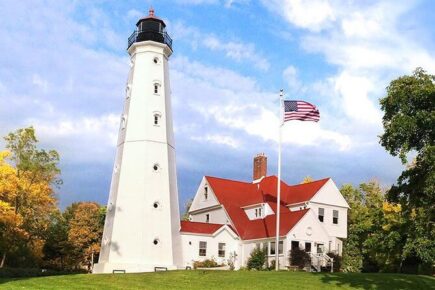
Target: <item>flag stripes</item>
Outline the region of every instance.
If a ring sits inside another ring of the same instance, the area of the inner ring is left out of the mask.
[[[311,121],[318,122],[320,118],[320,114],[317,108],[313,105],[307,102],[303,101],[285,100],[284,103],[284,122],[294,120],[307,121]]]

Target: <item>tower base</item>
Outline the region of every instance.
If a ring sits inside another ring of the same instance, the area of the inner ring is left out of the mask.
[[[98,263],[94,265],[92,273],[95,274],[101,274],[124,273],[136,273],[151,272],[169,270],[175,270],[180,269],[174,265],[157,265],[143,264],[121,263]]]

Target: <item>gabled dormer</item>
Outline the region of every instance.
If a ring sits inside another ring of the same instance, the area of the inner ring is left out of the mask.
[[[268,203],[257,203],[259,204],[255,204],[242,207],[249,220],[263,219],[264,218],[269,215],[274,214],[273,210],[271,208]]]
[[[202,209],[215,207],[220,205],[212,189],[208,183],[206,177],[203,177],[203,178],[199,186],[189,211],[190,212],[196,211]]]

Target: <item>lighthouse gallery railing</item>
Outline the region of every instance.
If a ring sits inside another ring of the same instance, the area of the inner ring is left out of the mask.
[[[135,30],[128,39],[128,45],[127,49],[134,43],[136,42],[149,40],[158,42],[166,44],[172,49],[172,40],[169,35],[165,32],[162,33],[151,30],[143,30],[139,31]]]

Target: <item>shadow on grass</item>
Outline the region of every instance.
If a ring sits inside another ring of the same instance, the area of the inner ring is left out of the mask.
[[[429,276],[416,275],[398,274],[374,273],[333,273],[329,274],[323,274],[321,281],[332,286],[343,286],[361,289],[367,289],[392,290],[405,289],[403,290],[412,289],[412,290],[423,289],[428,290],[435,289],[435,279]]]

